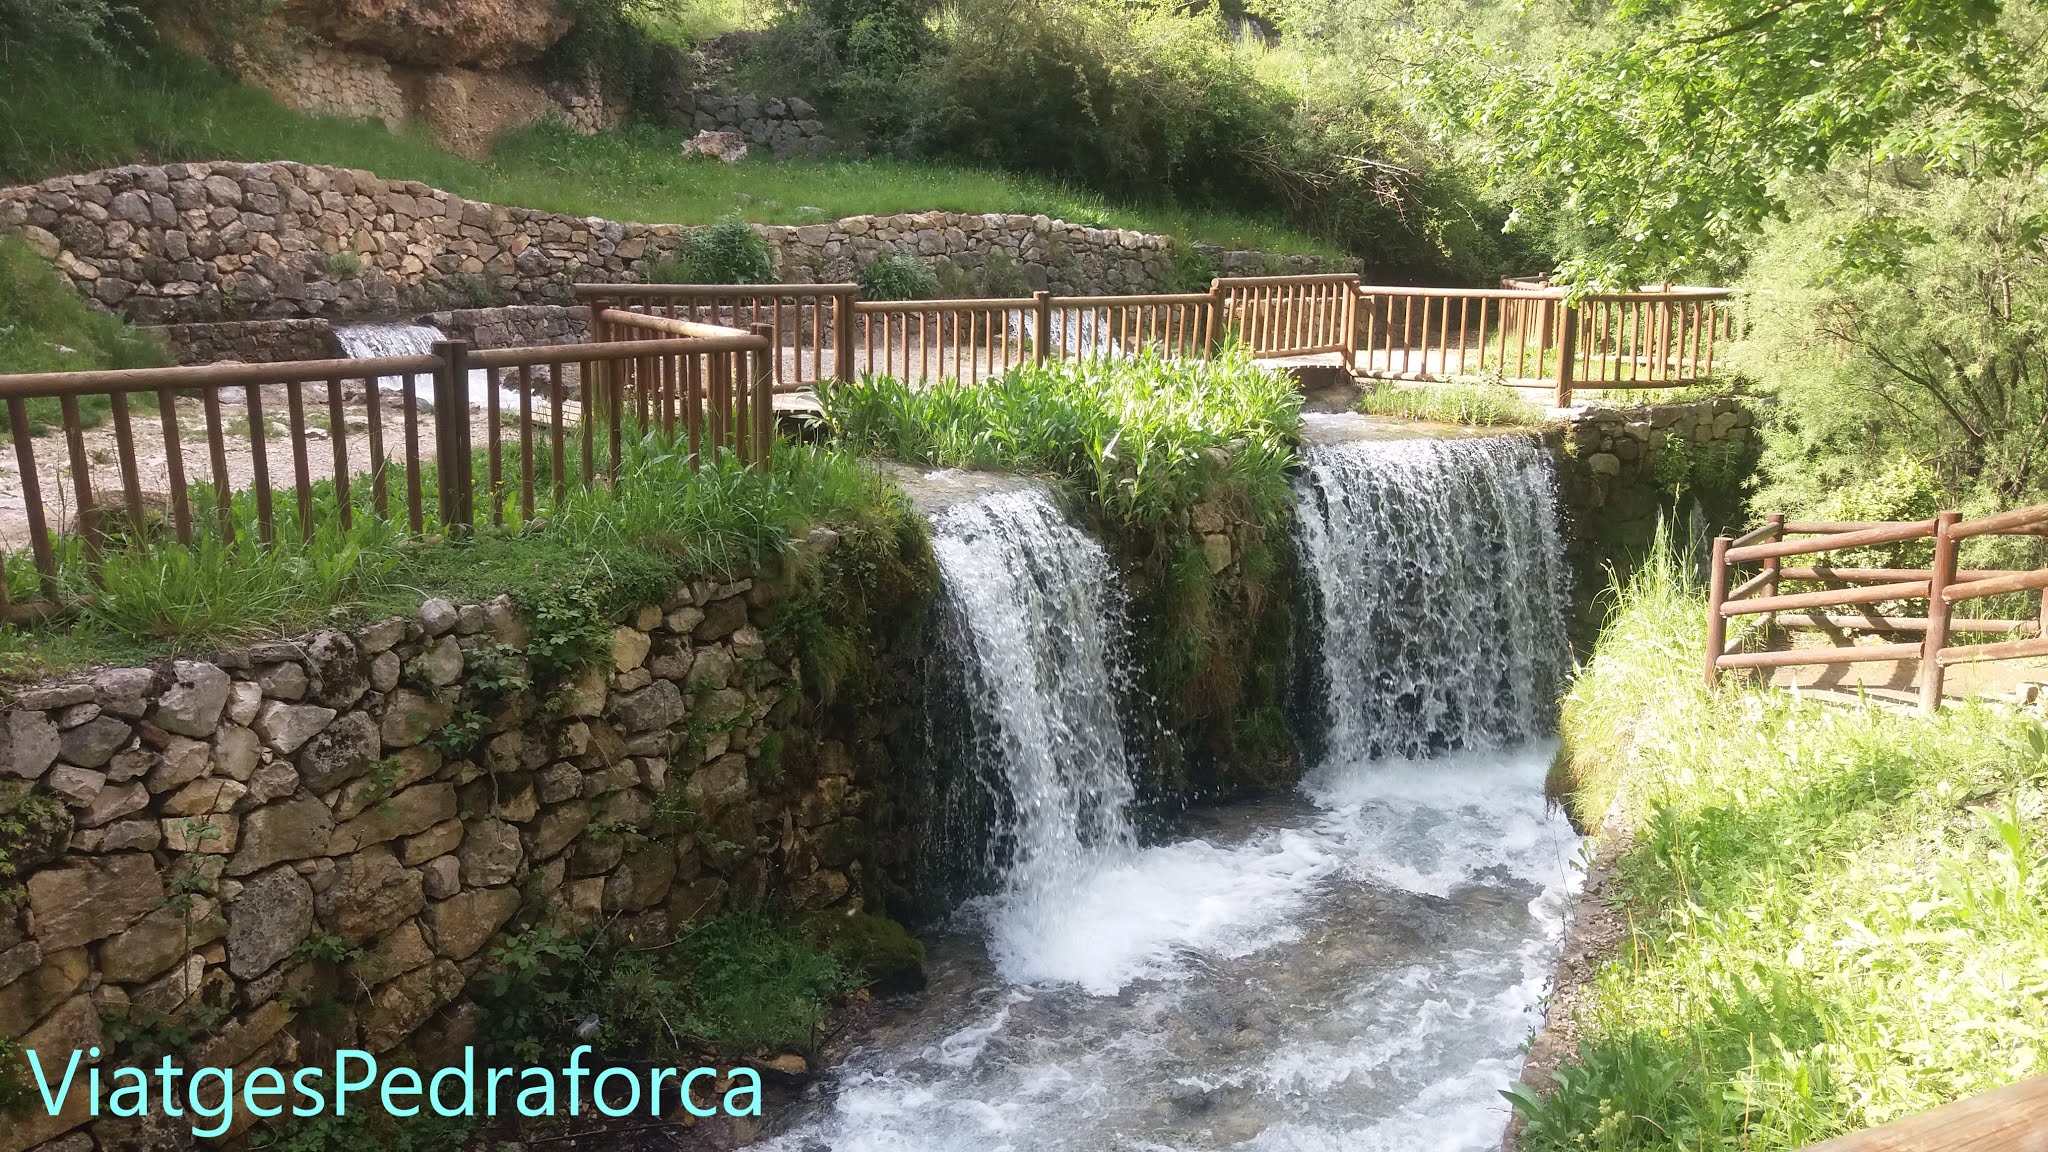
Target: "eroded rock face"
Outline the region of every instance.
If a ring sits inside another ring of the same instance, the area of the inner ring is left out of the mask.
[[[433,66],[470,65],[492,68],[532,60],[562,38],[574,24],[573,17],[555,0],[294,0],[284,8],[287,21],[334,44],[396,62]]]

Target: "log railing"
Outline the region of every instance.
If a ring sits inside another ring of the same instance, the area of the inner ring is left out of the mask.
[[[1572,298],[1565,290],[1538,283],[1489,290],[1366,286],[1353,274],[1216,278],[1204,293],[1115,296],[1056,296],[1040,291],[1027,298],[867,301],[849,284],[748,288],[700,285],[583,285],[577,295],[599,311],[613,309],[733,326],[769,325],[777,390],[790,391],[826,380],[880,373],[915,380],[954,378],[977,382],[1025,362],[1127,355],[1145,347],[1170,356],[1205,356],[1230,339],[1259,359],[1334,355],[1358,377],[1427,383],[1472,376],[1551,391],[1558,406],[1568,406],[1578,389],[1673,389],[1710,380],[1734,331],[1730,291],[1679,287]]]
[[[1732,293],[1725,289],[1671,288],[1631,293],[1595,294],[1573,300],[1563,288],[1545,287],[1475,289],[1360,287],[1359,292],[1364,331],[1356,363],[1359,376],[1400,381],[1440,381],[1469,376],[1492,378],[1513,386],[1549,388],[1558,407],[1570,406],[1574,391],[1605,388],[1654,389],[1685,387],[1710,379],[1733,333]]]
[[[593,284],[576,286],[576,296],[596,313],[612,308],[747,331],[765,323],[776,350],[770,362],[777,391],[794,391],[827,379],[848,379],[855,373],[852,364],[840,358],[850,352],[854,305],[858,297],[858,285],[842,284],[743,286],[725,285]]]
[[[1738,538],[1719,537],[1713,544],[1708,600],[1706,678],[1712,685],[1725,670],[1903,660],[1919,661],[1922,710],[1933,711],[1941,705],[1945,668],[1964,663],[2048,656],[2048,595],[2032,617],[1999,619],[1957,615],[1956,606],[1987,598],[2048,590],[2048,567],[2028,570],[1960,570],[1959,551],[1965,540],[1988,536],[2048,536],[2048,504],[1970,520],[1948,511],[1928,520],[1905,522],[1800,522],[1773,515],[1761,526]],[[1930,540],[1930,568],[1835,566],[1817,558],[1789,565],[1786,559]],[[1767,647],[1752,652],[1727,639],[1730,620],[1761,616],[1765,638],[1792,630],[1819,631],[1834,641],[1830,647]],[[1859,633],[1895,637],[1918,634],[1919,640],[1869,644],[1854,643]],[[1984,643],[1955,644],[1957,636],[1989,634],[2008,638]],[[1926,606],[1918,616],[1900,604],[1918,601]],[[1783,591],[1786,582],[1820,587]]]
[[[311,541],[322,529],[378,520],[413,535],[534,516],[540,497],[617,479],[628,433],[683,423],[692,453],[724,448],[757,465],[768,457],[771,344],[766,334],[652,318],[613,316],[603,326],[605,339],[582,344],[482,350],[452,340],[435,344],[432,355],[0,376],[19,489],[0,499],[0,618],[46,615],[58,600],[61,568],[78,563],[95,575],[107,547],[158,543]],[[35,571],[33,595],[11,590],[4,548],[24,545]],[[104,426],[89,427],[88,413],[105,413]]]

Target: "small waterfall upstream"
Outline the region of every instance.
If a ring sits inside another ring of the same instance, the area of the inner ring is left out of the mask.
[[[447,338],[440,330],[428,325],[388,323],[336,325],[335,334],[347,358],[356,359],[430,355],[435,343]],[[487,407],[491,393],[488,372],[473,368],[468,374],[469,403],[475,408]],[[413,377],[413,393],[423,405],[432,403],[434,388],[431,374]],[[378,378],[378,390],[386,392],[404,392],[405,378],[394,376]],[[499,390],[499,406],[517,410],[518,390],[502,386]]]
[[[1296,491],[1301,550],[1319,624],[1325,753],[1296,794],[1192,812],[1177,839],[1146,845],[1135,835],[1123,602],[1109,557],[1039,490],[1002,491],[935,514],[934,548],[944,579],[932,679],[951,688],[930,705],[943,761],[924,848],[982,877],[955,915],[930,933],[932,984],[922,996],[885,1005],[859,1047],[777,1124],[774,1152],[1099,1152],[1112,1149],[1408,1152],[1422,1148],[1477,1152],[1497,1145],[1508,1114],[1501,1099],[1536,1023],[1574,885],[1578,838],[1542,797],[1553,698],[1563,669],[1562,577],[1547,461],[1527,442],[1506,439],[1313,447]]]
[[[1526,742],[1548,733],[1568,657],[1564,629],[1565,571],[1548,457],[1535,441],[1514,435],[1471,438],[1361,441],[1311,447],[1296,483],[1298,540],[1321,628],[1320,694],[1328,718],[1326,758],[1343,760],[1415,757],[1456,749],[1497,748]]]

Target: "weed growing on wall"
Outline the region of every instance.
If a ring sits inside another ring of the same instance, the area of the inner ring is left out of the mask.
[[[741,214],[734,212],[721,217],[714,223],[688,237],[676,257],[656,262],[648,271],[649,280],[656,283],[763,285],[776,280],[772,248],[753,229]]]
[[[1580,1015],[1582,1044],[1543,1100],[1518,1091],[1514,1106],[1530,1119],[1522,1144],[1531,1150],[1656,1146],[1788,1149],[1894,1119],[2038,1072],[2048,1054],[2048,1007],[2037,993],[2048,973],[2048,745],[2038,715],[1992,703],[1953,706],[1934,718],[1879,708],[1826,706],[1729,678],[1717,692],[1701,684],[1703,597],[1667,543],[1621,591],[1613,621],[1563,704],[1564,756],[1552,781],[1582,824],[1603,814],[1614,796],[1635,840],[1614,873],[1631,926]]]
[[[928,299],[939,295],[940,287],[938,276],[928,264],[914,257],[898,253],[889,253],[876,258],[861,270],[859,280],[862,298],[876,300],[905,300]]]

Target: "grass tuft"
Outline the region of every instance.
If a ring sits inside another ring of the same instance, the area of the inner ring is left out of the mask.
[[[1420,385],[1377,382],[1360,397],[1356,410],[1368,414],[1472,426],[1540,426],[1547,420],[1543,408],[1522,398],[1514,389],[1498,384],[1462,380]]]

